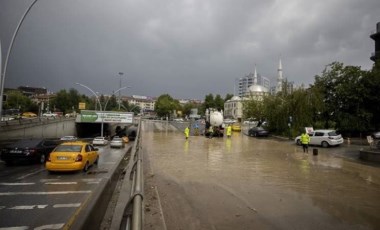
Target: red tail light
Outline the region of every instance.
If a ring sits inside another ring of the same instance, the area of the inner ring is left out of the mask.
[[[75,160],[77,162],[79,162],[83,160],[83,158],[81,154],[78,154],[78,155]]]

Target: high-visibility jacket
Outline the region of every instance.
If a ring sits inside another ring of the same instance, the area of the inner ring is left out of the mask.
[[[231,136],[232,131],[232,127],[230,126],[228,126],[227,129],[226,133],[227,131],[226,135],[227,133],[227,136]]]
[[[185,137],[189,138],[187,137],[189,137],[189,133],[190,131],[188,127],[186,127],[184,133],[185,133]]]
[[[306,133],[304,133],[303,135],[302,133],[300,140],[301,138],[301,143],[304,144],[309,144],[310,140],[310,136]]]

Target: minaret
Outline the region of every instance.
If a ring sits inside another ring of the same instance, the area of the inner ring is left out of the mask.
[[[277,93],[282,91],[283,83],[282,67],[281,59],[279,60],[278,75],[276,90],[276,94]]]
[[[255,64],[254,74],[254,78],[253,85],[257,85],[257,80],[258,82],[257,78],[257,75],[256,66]]]

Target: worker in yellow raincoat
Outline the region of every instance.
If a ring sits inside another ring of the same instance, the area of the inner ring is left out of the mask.
[[[189,138],[189,134],[190,132],[189,127],[186,127],[184,131],[185,137],[187,140]]]
[[[228,125],[226,130],[226,134],[228,138],[230,138],[232,133],[232,129],[231,125]]]

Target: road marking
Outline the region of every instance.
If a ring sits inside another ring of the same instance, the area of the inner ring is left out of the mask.
[[[87,182],[87,184],[99,184],[101,182],[97,181],[99,182]]]
[[[18,186],[29,185],[33,185],[36,183],[0,183],[0,185],[9,186]]]
[[[58,181],[61,179],[41,179],[40,182],[44,183],[49,182]]]
[[[30,228],[27,226],[18,226],[16,227],[5,227],[1,228],[0,226],[0,230],[26,230]]]
[[[83,191],[65,191],[47,192],[10,192],[0,193],[0,196],[4,196],[21,195],[58,195],[75,194],[83,194],[88,193],[86,194],[93,192],[89,190],[85,190]]]
[[[49,185],[66,185],[77,184],[77,182],[47,182],[44,184]]]
[[[53,229],[62,229],[62,228],[64,225],[64,223],[62,223],[58,224],[45,225],[38,227],[34,228],[34,230],[38,230]]]
[[[30,205],[26,206],[15,206],[8,209],[24,210],[30,210],[35,208],[39,209],[43,209],[47,207],[49,205]]]
[[[61,208],[76,207],[80,207],[81,203],[74,203],[70,204],[57,204],[53,205],[53,208]]]
[[[45,171],[45,169],[41,169],[41,170],[36,171],[32,173],[27,174],[16,179],[20,180],[30,176],[36,174],[40,172]]]

